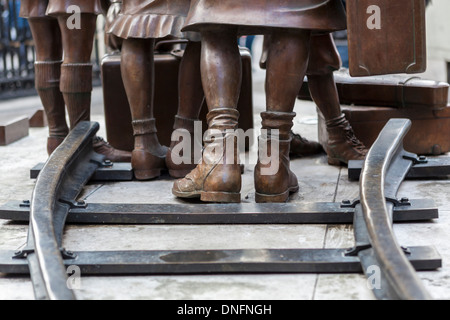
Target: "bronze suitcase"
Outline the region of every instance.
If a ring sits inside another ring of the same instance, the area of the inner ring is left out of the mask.
[[[354,130],[356,135],[367,147],[371,147],[381,131],[388,121],[393,118],[406,118],[412,120],[412,126],[404,140],[404,149],[410,152],[421,155],[439,155],[450,152],[450,105],[440,110],[413,108],[368,107],[366,106],[343,106],[342,109]],[[319,112],[319,140],[324,146],[328,138],[325,121]]]
[[[448,100],[449,85],[448,83],[402,75],[393,75],[353,78],[345,71],[334,72],[334,78],[339,95],[340,103],[350,105],[352,104],[364,106],[381,106],[403,108],[421,108],[442,109],[447,106]],[[308,86],[308,80],[306,77],[300,92],[298,98],[302,100],[312,100]]]
[[[134,142],[131,115],[125,90],[123,85],[120,68],[120,54],[112,54],[104,57],[101,67],[104,102],[105,123],[108,142],[114,147],[118,149],[131,151],[134,147]],[[173,128],[174,118],[177,112],[178,104],[178,74],[181,57],[179,51],[175,53],[167,52],[155,54],[155,82],[154,113],[160,142],[164,145],[170,145]],[[250,51],[241,47],[241,54],[243,62],[243,73],[242,86],[238,109],[240,113],[239,127],[245,131],[254,127],[253,114],[252,71]],[[203,130],[207,129],[206,119],[207,107],[205,102],[199,118],[203,121]],[[246,150],[251,146],[246,140]]]
[[[349,69],[352,76],[363,76],[405,73],[417,73],[424,72],[426,68],[426,44],[425,21],[425,0],[346,0],[347,10],[349,54]]]
[[[335,79],[343,111],[353,128],[357,137],[369,148],[376,139],[384,126],[391,118],[406,118],[412,120],[412,127],[404,141],[405,150],[422,155],[439,155],[450,151],[450,109],[448,105],[449,83],[413,78],[404,75],[378,76],[354,79],[343,72],[334,72]],[[325,146],[328,139],[324,117],[319,113],[319,142]],[[307,79],[306,79],[299,94],[298,98],[304,100],[312,100],[309,92]]]

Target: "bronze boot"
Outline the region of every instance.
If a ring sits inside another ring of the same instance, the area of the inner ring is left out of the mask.
[[[262,122],[262,133],[259,139],[259,150],[258,161],[254,171],[255,194],[255,200],[257,203],[270,202],[285,202],[289,199],[289,195],[298,191],[299,189],[297,177],[290,169],[290,151],[291,139],[290,130],[293,124],[292,121],[296,113],[276,112],[261,112]],[[278,129],[278,134],[274,131]]]
[[[314,141],[310,141],[300,135],[295,133],[291,131],[290,134],[291,137],[290,154],[291,157],[305,157],[320,154],[324,151],[320,143]]]
[[[326,121],[328,136],[328,141],[325,148],[328,156],[328,163],[331,165],[335,165],[348,164],[348,160],[363,160],[365,157],[368,151],[364,145],[355,135],[350,123],[346,119],[344,114],[340,115],[342,116]]]
[[[237,140],[234,131],[238,127],[239,112],[233,108],[218,108],[209,112],[207,116],[209,138],[205,142],[205,146],[200,164],[184,178],[175,182],[172,191],[175,196],[182,198],[196,198],[200,197],[201,201],[207,202],[230,203],[236,203],[240,202],[241,178],[241,169],[239,163]]]
[[[65,139],[65,137],[49,136],[47,139],[47,152],[49,156],[60,146]]]
[[[138,180],[148,180],[156,178],[160,176],[162,171],[166,170],[165,159],[167,152],[167,147],[161,146],[158,140],[156,127],[154,118],[150,119],[136,120],[132,122],[135,139],[135,147],[132,153],[131,162],[135,177]]]
[[[131,152],[116,149],[113,147],[106,141],[101,137],[97,136],[93,138],[93,147],[94,151],[105,156],[105,159],[114,162],[124,162],[128,163],[131,162]]]
[[[200,137],[196,137],[195,133],[195,123],[200,120],[196,119],[189,119],[178,116],[175,116],[174,128],[174,133],[178,133],[182,138],[175,141],[172,141],[166,157],[166,164],[170,176],[176,178],[183,178],[195,168],[199,164],[201,159],[202,143],[201,141],[202,137],[202,131],[199,131]],[[184,140],[189,134],[190,140]],[[184,151],[190,151],[187,153]]]

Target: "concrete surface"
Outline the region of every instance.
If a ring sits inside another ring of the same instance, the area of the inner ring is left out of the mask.
[[[259,275],[226,275],[107,277],[81,277],[81,290],[75,290],[78,299],[179,299],[194,300],[198,299],[231,300],[331,300],[344,299],[367,300],[374,299],[364,276],[360,274],[335,274],[319,275],[313,274]],[[136,250],[169,249],[227,249],[250,248],[348,248],[353,246],[353,230],[351,225],[231,225],[209,226],[129,226],[84,226],[68,225],[63,246],[71,250]],[[401,186],[400,195],[415,198],[430,197],[436,201],[440,211],[440,219],[426,223],[396,224],[394,229],[401,245],[434,245],[443,257],[443,267],[439,271],[418,273],[434,299],[450,299],[450,244],[448,231],[450,227],[450,179],[436,180],[407,181]],[[31,128],[29,136],[7,147],[0,147],[0,205],[10,200],[30,199],[35,180],[29,179],[29,171],[36,163],[46,161],[45,145],[47,134],[47,128]],[[327,166],[325,154],[293,161],[291,166],[299,178],[300,190],[290,201],[338,201],[355,198],[358,191],[358,183],[348,181],[347,168]],[[88,202],[167,203],[181,203],[170,192],[173,180],[165,176],[157,181],[90,184],[82,195]],[[33,299],[32,286],[29,277],[19,277],[0,274],[0,299]],[[295,130],[309,139],[317,141],[317,116],[314,103],[297,100]],[[7,221],[0,221],[0,250],[16,250],[25,244],[28,226]],[[13,109],[29,110],[41,106],[38,97],[32,97],[0,104],[0,113]],[[264,73],[257,72],[254,79],[255,85],[254,104],[256,115],[265,108],[263,89]],[[254,202],[253,177],[253,166],[247,166],[243,178],[242,198],[244,202]],[[102,96],[100,88],[95,88],[93,95],[93,120],[101,123],[100,136],[106,136],[102,111]],[[255,116],[255,126],[259,126],[260,117]]]

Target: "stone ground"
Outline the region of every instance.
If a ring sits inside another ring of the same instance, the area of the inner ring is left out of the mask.
[[[81,277],[81,290],[75,290],[78,299],[102,299],[243,300],[371,300],[373,296],[363,275],[357,274],[278,274],[266,275],[249,275],[144,276],[134,277]],[[352,225],[244,225],[188,226],[117,225],[113,226],[68,225],[65,234],[64,247],[71,250],[148,250],[193,249],[282,248],[348,248],[354,245]],[[431,222],[396,224],[394,229],[400,243],[407,246],[422,245],[431,245],[437,248],[443,259],[443,266],[439,271],[418,273],[433,297],[437,299],[450,299],[450,236],[450,179],[406,181],[401,187],[399,197],[406,196],[410,198],[431,198],[435,200],[440,212],[440,219]],[[5,147],[0,147],[0,205],[10,200],[30,199],[35,180],[29,180],[29,170],[36,164],[47,159],[45,148],[47,128],[33,128],[28,137]],[[327,166],[325,154],[312,157],[293,160],[292,167],[300,181],[300,191],[290,201],[329,202],[357,198],[359,184],[348,180],[347,168]],[[168,203],[181,203],[171,193],[172,179],[165,177],[156,181],[146,182],[125,182],[88,185],[83,195],[87,202]],[[30,277],[19,277],[0,274],[0,300],[34,299]],[[317,116],[314,103],[297,100],[296,108],[295,131],[303,134],[306,138],[317,141]],[[29,225],[0,220],[0,250],[14,250],[24,246]],[[40,106],[39,98],[34,97],[0,103],[0,115],[16,112],[27,114]],[[264,73],[257,71],[254,78],[254,103],[255,115],[264,109],[265,101],[263,90]],[[100,136],[106,136],[102,109],[102,95],[100,87],[93,91],[93,112],[92,120],[101,123]],[[254,202],[253,167],[247,165],[243,177],[242,198],[244,202]],[[255,127],[260,126],[260,116],[255,116]]]

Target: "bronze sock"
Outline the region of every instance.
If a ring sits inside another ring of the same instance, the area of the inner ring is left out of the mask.
[[[61,68],[61,78],[60,89],[63,94],[65,102],[66,103],[70,122],[70,128],[73,129],[80,121],[90,121],[91,102],[92,84],[92,64],[88,63],[71,63],[69,64],[63,64]]]

